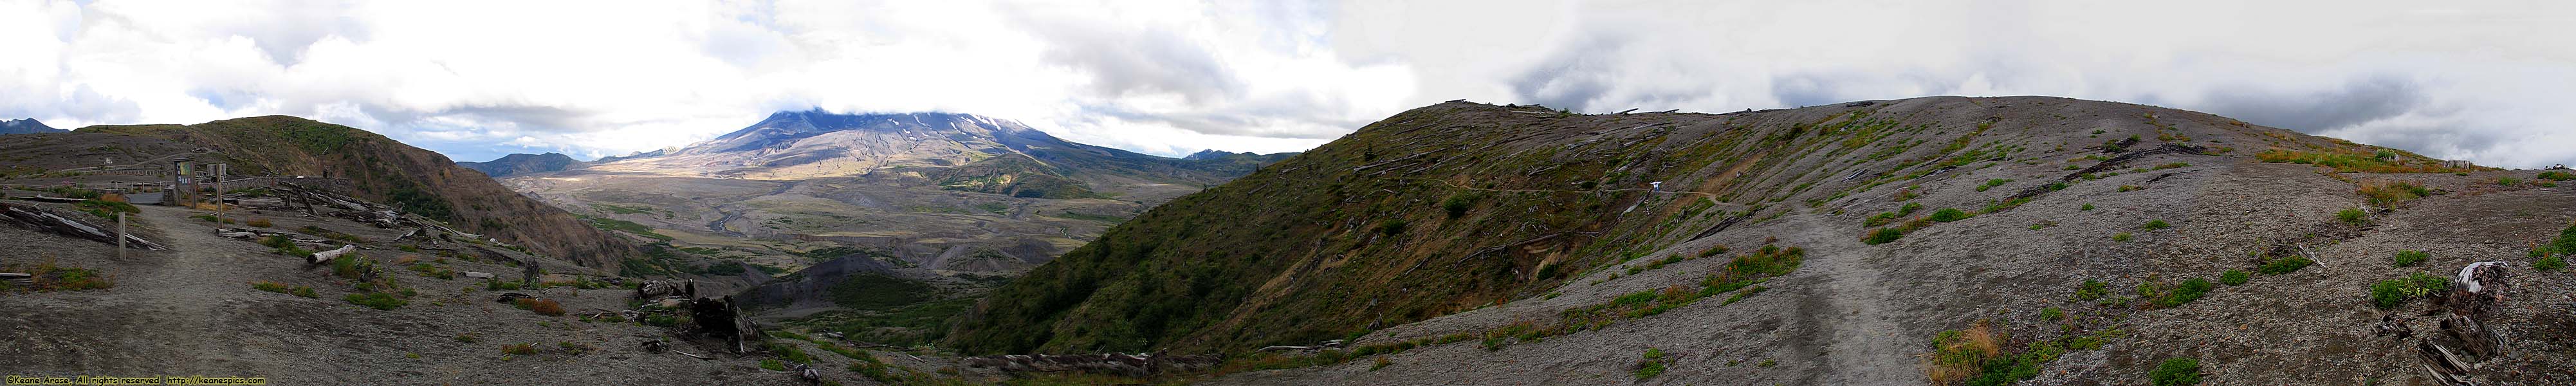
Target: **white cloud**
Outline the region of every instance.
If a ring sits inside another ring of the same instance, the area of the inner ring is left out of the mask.
[[[64,128],[105,123],[185,123],[284,113],[362,127],[471,161],[511,152],[560,151],[586,158],[681,145],[740,128],[776,110],[817,107],[842,112],[950,111],[1017,120],[1073,140],[1172,156],[1204,148],[1266,152],[1303,150],[1397,111],[1450,99],[1551,105],[1601,113],[1628,109],[1725,111],[1931,95],[2052,95],[2158,104],[2484,163],[2517,166],[2576,162],[2576,112],[2554,107],[2576,83],[2576,8],[2552,2],[2170,2],[2146,3],[1927,1],[1696,2],[1442,1],[1310,3],[1158,0],[1065,2],[869,2],[789,0],[750,2],[109,2],[0,1],[0,117],[31,116]]]

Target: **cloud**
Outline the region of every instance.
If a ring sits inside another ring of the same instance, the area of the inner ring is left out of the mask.
[[[1183,0],[861,2],[806,0],[651,3],[605,1],[446,3],[257,1],[159,2],[37,0],[1,3],[0,118],[33,117],[64,127],[109,123],[183,123],[285,113],[358,126],[463,159],[487,159],[508,152],[562,152],[586,158],[685,145],[749,125],[772,111],[817,108],[842,112],[962,112],[1016,120],[1068,139],[1169,156],[1205,149],[1272,152],[1307,149],[1398,111],[1447,100],[1540,104],[1589,112],[1652,110],[1732,111],[1933,95],[2051,95],[2144,103],[2216,113],[2270,125],[2507,167],[2576,162],[2576,112],[2556,107],[2576,81],[2576,3],[2283,2],[2186,1],[2182,3],[1727,1],[1666,3],[1500,0],[1218,2]]]

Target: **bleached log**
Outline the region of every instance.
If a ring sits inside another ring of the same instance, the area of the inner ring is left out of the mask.
[[[495,277],[495,275],[491,273],[471,271],[464,271],[463,275],[472,279],[491,279]]]
[[[325,263],[339,256],[355,251],[356,245],[343,245],[341,248],[313,253],[309,264],[318,264]]]

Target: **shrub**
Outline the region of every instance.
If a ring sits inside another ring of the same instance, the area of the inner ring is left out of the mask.
[[[2164,221],[2159,219],[2157,220],[2151,220],[2140,226],[2141,229],[2148,230],[2157,230],[2170,228],[2170,225]]]
[[[2088,279],[2083,282],[2075,293],[2077,300],[2082,301],[2089,301],[2101,298],[2107,294],[2107,283],[2102,281],[2092,279]]]
[[[2576,173],[2561,172],[2553,171],[2545,171],[2538,174],[2536,178],[2540,179],[2558,181],[2576,180]]]
[[[2040,316],[2043,320],[2050,321],[2056,321],[2064,318],[2064,313],[2059,307],[2047,307],[2041,311]]]
[[[1473,205],[1477,197],[1464,193],[1449,196],[1442,205],[1448,217],[1455,218],[1463,216]]]
[[[2426,187],[2409,182],[2380,182],[2364,183],[2357,192],[2366,197],[2368,203],[2373,206],[2388,208],[2395,207],[2407,201],[2427,196],[2431,193]]]
[[[2079,210],[2084,211],[2090,211],[2095,209],[2094,205],[2087,203],[2080,206]]]
[[[1989,190],[1991,188],[2015,181],[2011,179],[1998,179],[1991,179],[1978,186],[1975,190],[1981,192]]]
[[[1875,245],[1883,244],[1894,241],[1904,236],[1903,231],[1893,228],[1879,228],[1863,240],[1864,244]]]
[[[2361,209],[2355,208],[2349,208],[2338,211],[2336,214],[2337,219],[2345,223],[2357,225],[2362,225],[2368,223],[2367,213]]]
[[[2567,265],[2562,256],[2554,255],[2538,259],[2533,264],[2533,269],[2543,271],[2552,271],[2563,268]]]
[[[2142,186],[2128,185],[2122,185],[2117,188],[2117,192],[2129,192],[2133,191],[2144,190],[2148,188]]]
[[[506,344],[501,346],[500,350],[503,354],[514,355],[535,355],[537,351],[533,344],[525,343],[519,344]]]
[[[2499,177],[2495,184],[2502,186],[2511,186],[2519,184],[2523,181],[2512,177]]]
[[[2111,239],[2118,242],[2125,242],[2133,240],[2132,234],[2127,232],[2114,233],[2111,237]]]
[[[2576,255],[2576,225],[2572,225],[2562,230],[2557,238],[2551,243],[2549,248],[2554,249],[2558,254],[2565,255]]]
[[[264,228],[271,227],[274,225],[270,220],[263,218],[254,218],[245,222],[245,225]]]
[[[1407,222],[1402,219],[1388,219],[1381,222],[1378,229],[1381,233],[1390,236],[1401,234],[1407,226]]]
[[[1658,375],[1665,370],[1665,359],[1666,354],[1655,348],[1650,348],[1642,355],[1643,358],[1634,374],[1637,379],[1647,379]]]
[[[2286,256],[2274,257],[2258,268],[2258,271],[2267,275],[2280,275],[2294,272],[2314,263],[2303,256]]]
[[[380,292],[365,292],[361,293],[354,293],[344,296],[344,300],[352,304],[363,306],[380,310],[391,310],[406,305],[407,301],[391,294]]]
[[[507,290],[517,290],[521,289],[521,282],[503,281],[496,279],[487,279],[485,286],[486,290],[494,290],[498,291]]]
[[[2188,303],[2204,296],[2213,286],[2209,281],[2198,278],[2193,278],[2185,281],[2179,286],[2165,294],[2165,296],[2156,300],[2157,305],[2165,307],[2173,307]]]
[[[1374,363],[1369,367],[1369,371],[1377,371],[1392,364],[1385,356],[1379,356],[1374,359]]]
[[[2449,279],[2442,277],[2416,272],[2403,279],[2382,281],[2374,284],[2371,289],[2371,297],[2374,305],[2382,309],[2391,309],[2402,305],[2411,298],[2427,296],[2449,287]]]
[[[2407,267],[2419,265],[2429,258],[2429,253],[2423,251],[2409,250],[2403,250],[2395,253],[2393,257],[2394,264],[2399,267]]]
[[[2002,354],[2002,342],[2006,339],[1984,323],[1980,322],[1966,329],[1943,331],[1933,338],[1934,350],[1926,359],[1925,368],[1927,378],[1932,384],[1944,385],[1976,377],[1984,373],[1988,361]]]
[[[1918,202],[1909,202],[1901,207],[1897,213],[1900,216],[1910,215],[1920,210],[1924,206]]]
[[[251,282],[250,284],[256,289],[263,291],[294,295],[309,298],[318,298],[318,293],[317,295],[312,287],[291,286],[286,284],[270,281]]]
[[[2244,284],[2250,281],[2250,274],[2242,270],[2228,270],[2222,274],[2220,282],[2231,286]]]
[[[1932,213],[1929,218],[1933,221],[1940,222],[1951,222],[1965,219],[1970,217],[1967,213],[1961,210],[1953,208],[1943,208]]]
[[[538,314],[552,316],[563,316],[565,312],[559,302],[549,299],[521,298],[514,300],[514,305],[518,308],[531,311]]]
[[[2150,373],[2151,383],[2156,386],[2187,386],[2201,384],[2200,366],[2197,360],[2193,358],[2173,358],[2163,362]]]

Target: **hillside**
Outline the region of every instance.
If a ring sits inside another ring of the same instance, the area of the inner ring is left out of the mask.
[[[2374,336],[2373,325],[2396,325],[2435,335],[2434,301],[2411,300],[2404,288],[2447,288],[2403,280],[2411,273],[2447,275],[2474,261],[2510,261],[2513,305],[2486,317],[2518,355],[2489,359],[2476,376],[2509,382],[2566,383],[2571,320],[2557,300],[2576,294],[2565,271],[2534,270],[2535,250],[2576,220],[2576,194],[2555,185],[2568,175],[2455,166],[2409,153],[2254,125],[2219,116],[2140,105],[2044,97],[1932,97],[1738,113],[1567,114],[1540,107],[1447,102],[1404,112],[1232,182],[1154,208],[989,294],[958,320],[945,343],[965,353],[1222,352],[1240,357],[1220,384],[1383,384],[1429,379],[1468,384],[1728,383],[1734,384],[1906,384],[1994,376],[2051,384],[2138,384],[2168,358],[2198,358],[2197,371],[2227,383],[2310,384],[2422,378],[2415,338]],[[1305,345],[1345,337],[1356,350],[1307,355],[1250,354],[1264,345]],[[2402,251],[2425,252],[2412,262],[2390,258]],[[2373,296],[2393,279],[2395,298]]]
[[[632,244],[592,228],[563,211],[516,194],[476,172],[459,167],[444,156],[359,129],[287,116],[267,116],[214,121],[192,125],[91,126],[72,133],[47,136],[116,136],[168,141],[171,149],[202,148],[217,154],[211,159],[229,159],[235,175],[291,175],[350,178],[355,183],[355,196],[395,205],[470,232],[486,235],[592,268],[616,269],[624,259],[640,256]],[[62,147],[31,142],[62,140],[67,137],[28,138],[33,147]]]
[[[1114,224],[1159,203],[1222,182],[1286,156],[1215,152],[1193,159],[1158,157],[1062,140],[1016,122],[966,114],[839,114],[817,111],[783,111],[731,133],[688,146],[610,159],[562,171],[514,174],[501,178],[510,187],[575,213],[637,241],[781,276],[776,282],[747,294],[773,316],[798,319],[825,310],[939,308],[934,320],[954,313],[963,302],[923,303],[967,297],[1082,244]],[[911,292],[876,301],[850,295],[876,284]],[[735,267],[655,267],[647,262],[640,270],[705,271]]]
[[[565,170],[584,166],[582,162],[560,153],[531,154],[520,153],[507,155],[487,162],[456,162],[460,166],[478,171],[495,178],[505,177],[511,175]]]
[[[31,118],[0,121],[0,135],[13,134],[35,134],[64,132],[64,130],[53,128]]]

